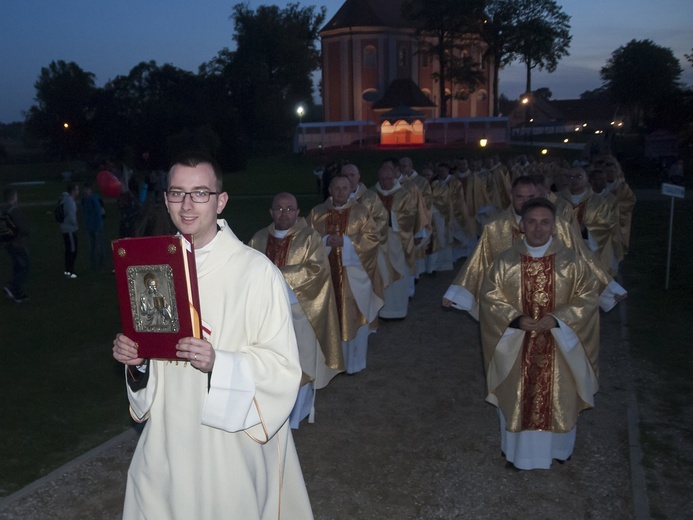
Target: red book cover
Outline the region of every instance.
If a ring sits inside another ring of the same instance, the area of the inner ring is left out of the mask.
[[[122,333],[138,343],[141,358],[177,360],[175,345],[183,337],[201,338],[201,320],[196,268],[192,236],[169,235],[119,239],[112,242],[113,259],[122,323]]]

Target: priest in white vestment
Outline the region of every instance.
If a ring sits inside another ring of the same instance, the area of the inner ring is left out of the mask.
[[[301,371],[286,286],[281,273],[264,255],[240,243],[224,220],[217,220],[229,198],[222,190],[221,171],[210,158],[194,154],[180,159],[170,170],[166,204],[172,220],[181,233],[193,235],[204,338],[182,338],[177,345],[177,361],[147,360],[138,357],[136,343],[120,333],[114,341],[113,357],[126,365],[127,392],[133,419],[146,422],[129,468],[123,518],[127,519],[188,520],[236,519],[241,520],[312,519],[312,513],[291,432],[287,420],[296,399]]]

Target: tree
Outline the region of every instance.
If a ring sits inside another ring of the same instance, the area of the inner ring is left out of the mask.
[[[256,11],[250,10],[247,4],[238,4],[233,7],[234,37],[237,49],[233,55],[233,66],[231,70],[231,97],[253,139],[284,139],[295,123],[295,107],[300,103],[312,105],[313,101],[312,73],[320,67],[320,54],[317,46],[318,32],[325,19],[326,7],[321,7],[317,12],[314,6],[301,8],[298,4],[289,3],[283,10],[275,6],[259,6]]]
[[[479,64],[464,54],[461,42],[479,16],[484,2],[480,0],[440,0],[433,2],[426,0],[409,0],[402,5],[402,15],[417,25],[417,31],[421,53],[426,54],[439,63],[439,70],[432,75],[439,85],[440,117],[447,117],[447,100],[451,97],[446,94],[447,83],[460,85],[454,94],[463,99],[485,79],[479,68]]]
[[[201,77],[168,64],[158,66],[155,61],[138,63],[126,76],[118,76],[105,85],[98,114],[100,143],[101,150],[116,153],[128,148],[138,152],[147,151],[157,167],[166,167],[172,154],[181,151],[172,149],[169,144],[171,136],[182,135],[206,124],[207,114],[202,108],[203,86]]]
[[[605,66],[601,69],[600,74],[605,86],[613,100],[623,105],[629,112],[632,129],[638,128],[646,117],[652,117],[662,100],[675,94],[680,90],[679,79],[682,73],[681,66],[671,50],[657,45],[650,40],[634,40],[614,51]]]
[[[493,61],[493,116],[498,116],[501,112],[499,101],[499,74],[501,69],[516,59],[516,52],[514,35],[518,6],[516,0],[488,0],[481,16],[477,16],[475,31],[487,45],[486,55],[491,57]]]
[[[511,44],[520,61],[526,64],[526,87],[525,92],[532,92],[531,83],[531,71],[535,68],[552,72],[556,70],[559,60],[563,57],[569,55],[568,49],[572,38],[569,24],[570,18],[554,0],[519,0],[515,2],[517,8],[514,32],[511,39]]]
[[[48,67],[43,67],[34,86],[36,90],[35,103],[28,111],[26,121],[27,132],[32,137],[47,143],[49,152],[68,157],[86,153],[92,150],[92,123],[95,96],[97,91],[94,80],[94,74],[82,70],[75,62],[51,61]]]

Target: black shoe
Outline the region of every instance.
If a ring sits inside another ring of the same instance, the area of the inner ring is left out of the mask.
[[[554,459],[557,463],[562,465],[563,464],[567,461],[570,461],[572,457],[572,455],[565,459]]]
[[[522,471],[521,469],[516,467],[512,462],[508,461],[507,460],[505,467],[507,469],[515,472],[519,472]]]

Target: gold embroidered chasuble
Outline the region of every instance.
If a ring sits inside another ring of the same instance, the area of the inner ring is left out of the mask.
[[[324,356],[326,365],[331,369],[344,370],[344,363],[336,302],[327,257],[327,253],[319,233],[307,226],[305,219],[301,217],[282,239],[276,237],[273,223],[257,232],[249,242],[249,246],[264,253],[279,269],[294,293],[314,332]]]
[[[478,172],[472,172],[470,169],[467,174],[463,177],[459,174],[455,176],[462,184],[465,195],[465,199],[469,214],[473,220],[481,208],[491,205],[491,200],[489,199],[485,184],[479,176]]]
[[[455,176],[448,176],[445,182],[448,184],[453,207],[453,215],[462,231],[467,235],[472,236],[476,236],[476,220],[470,214],[467,205],[463,185]]]
[[[359,186],[356,191],[355,196],[356,201],[364,206],[369,210],[370,214],[374,221],[379,232],[380,238],[380,246],[386,247],[388,223],[389,219],[388,213],[376,193],[368,189],[363,183],[359,183]]]
[[[388,213],[389,219],[389,227],[393,228],[392,217],[396,218],[396,226],[398,230],[395,232],[401,243],[406,263],[413,275],[414,274],[416,259],[414,236],[419,231],[416,226],[419,221],[419,209],[415,195],[412,191],[404,188],[404,185],[400,188],[386,195],[381,192],[378,183],[373,189],[379,198]],[[399,276],[395,273],[395,276],[392,281],[402,278],[401,272]]]
[[[471,293],[478,305],[481,290],[481,286],[484,276],[498,255],[511,247],[515,242],[524,237],[519,228],[512,205],[485,226],[476,249],[463,265],[454,280],[452,285],[459,285]],[[559,240],[567,247],[576,251],[580,257],[587,262],[593,274],[598,280],[600,284],[600,292],[613,280],[598,258],[588,249],[580,235],[578,235],[575,227],[557,215],[554,237]],[[476,316],[479,309],[472,309],[472,315]]]
[[[331,198],[312,209],[306,222],[323,237],[332,234],[348,235],[371,284],[370,290],[382,301],[383,291],[381,278],[377,266],[377,260],[380,237],[377,227],[367,208],[352,199],[339,209],[334,206]],[[350,341],[355,337],[359,328],[368,324],[368,320],[360,311],[351,288],[346,267],[342,262],[342,248],[333,248],[328,255],[340,322],[342,341]]]
[[[497,258],[483,284],[480,314],[482,341],[487,378],[488,401],[501,408],[507,423],[507,430],[513,432],[536,430],[566,433],[575,426],[580,411],[594,405],[593,396],[598,388],[599,317],[598,282],[590,273],[590,268],[576,253],[554,239],[542,258],[531,258],[523,239]],[[538,333],[508,328],[512,321],[524,315],[537,319],[551,314],[573,333],[573,343],[565,341],[560,328]]]
[[[491,203],[499,210],[508,206],[511,201],[510,191],[511,187],[508,180],[503,174],[501,169],[497,167],[493,167],[489,169],[482,169],[479,174],[479,178],[485,185],[487,196]]]
[[[615,229],[618,225],[617,218],[613,213],[610,205],[605,198],[594,193],[589,186],[579,201],[575,202],[571,199],[571,194],[567,189],[557,194],[572,204],[578,228],[588,232],[596,244],[597,249],[595,253],[611,277],[615,275],[614,260],[616,253],[614,247],[615,233]]]
[[[418,175],[412,178],[401,175],[398,179],[402,187],[411,192],[416,209],[416,218],[413,232],[414,238],[421,238],[421,241],[415,245],[414,253],[415,257],[414,262],[419,258],[424,258],[427,245],[429,243],[432,231],[431,199],[430,198],[430,186],[426,180]]]
[[[428,180],[417,173],[414,176],[413,172],[411,176],[405,177],[405,183],[411,182],[417,186],[420,194],[420,202],[418,206],[417,225],[417,230],[428,229],[427,235],[415,248],[415,252],[416,258],[425,258],[427,248],[432,239],[433,228],[432,211],[432,193],[430,184]]]
[[[442,183],[438,180],[434,180],[431,185],[432,193],[432,205],[441,216],[444,222],[443,230],[439,233],[437,227],[434,227],[434,232],[432,244],[428,253],[434,253],[451,244],[452,240],[454,208],[448,183]]]
[[[636,202],[636,198],[632,190],[622,177],[616,181],[616,186],[610,191],[616,198],[618,202],[619,212],[619,224],[621,231],[621,235],[623,243],[623,251],[624,255],[628,253],[630,238],[633,210]]]

